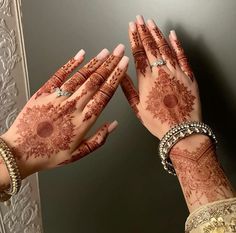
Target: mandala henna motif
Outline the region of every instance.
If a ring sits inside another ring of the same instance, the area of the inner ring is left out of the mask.
[[[188,119],[190,115],[193,110],[194,101],[196,98],[180,81],[172,77],[162,69],[159,69],[158,73],[158,77],[155,81],[154,86],[147,97],[146,105],[147,104],[146,109],[152,114],[153,118],[158,118],[162,123],[166,123],[171,126],[171,125],[182,122]]]
[[[64,82],[67,77],[67,75],[71,73],[80,63],[80,61],[76,60],[73,57],[69,62],[62,67],[46,82],[38,91],[35,96],[35,100],[36,99],[44,93],[45,93],[49,94],[53,92],[55,88],[60,87]]]
[[[132,51],[135,60],[135,64],[138,71],[139,70],[142,75],[145,76],[146,70],[147,66],[148,68],[148,63],[145,51],[142,44],[141,43],[140,39],[139,41],[139,36],[137,32],[133,32],[132,35],[131,45]]]
[[[192,81],[194,81],[194,74],[189,63],[187,56],[186,56],[184,51],[179,40],[175,40],[176,48],[174,48],[176,55],[177,58],[180,65],[182,69],[191,80]]]
[[[17,132],[18,137],[15,141],[16,145],[13,149],[18,159],[24,159],[18,155],[24,156],[25,161],[31,158],[46,157],[50,158],[51,155],[54,155],[60,151],[70,149],[70,144],[72,141],[72,139],[75,135],[75,126],[72,122],[73,116],[71,114],[75,112],[77,99],[72,100],[74,101],[68,101],[65,105],[61,106],[55,106],[50,103],[46,105],[39,106],[35,106],[27,108],[19,122],[17,126]]]
[[[208,202],[212,202],[223,198],[228,198],[227,192],[230,191],[232,193],[231,186],[218,162],[216,156],[215,148],[213,144],[210,139],[207,139],[195,150],[191,152],[186,149],[174,148],[171,152],[171,158],[173,163],[179,179],[183,188],[184,194],[188,202],[191,206],[195,204],[205,204],[201,202],[206,198]]]
[[[95,138],[90,141],[86,141],[82,142],[76,151],[76,153],[72,155],[70,159],[66,160],[63,162],[58,164],[59,166],[69,164],[79,160],[97,149],[102,146],[105,142],[108,135],[107,129],[107,125],[105,125],[97,134]],[[104,137],[104,133],[105,131],[105,135]]]

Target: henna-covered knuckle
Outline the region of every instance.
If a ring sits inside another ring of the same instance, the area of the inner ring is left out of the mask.
[[[154,86],[147,96],[146,105],[146,110],[150,112],[153,118],[158,118],[162,123],[166,123],[170,126],[184,121],[190,118],[193,108],[196,97],[192,94],[190,90],[189,90],[178,80],[170,76],[164,69],[159,69],[158,73],[158,77],[155,81]]]
[[[131,47],[135,62],[135,63],[137,70],[139,70],[142,75],[145,76],[147,67],[148,67],[148,62],[145,50],[139,38],[138,32],[133,32],[131,35],[132,39],[130,40],[131,44]]]
[[[194,74],[191,67],[187,57],[181,44],[179,40],[177,39],[175,40],[174,41],[175,44],[174,49],[175,53],[178,61],[180,65],[180,66],[182,69],[191,80],[192,81],[194,81]]]
[[[36,93],[35,98],[36,99],[40,96],[45,93],[47,94],[51,94],[54,90],[55,88],[60,87],[64,82],[67,77],[67,75],[71,73],[80,63],[80,61],[73,58],[72,59],[58,70]]]
[[[190,152],[189,150],[177,147],[172,149],[170,155],[177,174],[184,192],[184,194],[190,207],[196,205],[202,205],[204,201],[211,202],[216,201],[223,198],[229,198],[228,193],[232,193],[231,186],[228,180],[218,162],[216,156],[215,148],[211,140],[207,138],[195,150]]]

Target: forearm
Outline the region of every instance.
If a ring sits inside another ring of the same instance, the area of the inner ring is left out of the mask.
[[[174,166],[183,191],[188,207],[191,212],[197,208],[208,203],[232,197],[234,196],[232,185],[231,185],[217,159],[214,145],[208,137],[201,135],[196,135],[185,139],[176,144],[173,148],[170,153],[170,157]]]

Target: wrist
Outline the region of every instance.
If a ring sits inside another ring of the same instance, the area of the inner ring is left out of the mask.
[[[10,178],[9,173],[4,161],[0,158],[0,174],[1,174],[0,178],[1,176],[0,181],[0,192],[2,192],[4,190],[8,189],[10,186]]]

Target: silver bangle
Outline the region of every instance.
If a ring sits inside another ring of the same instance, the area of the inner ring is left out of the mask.
[[[169,157],[169,153],[172,147],[178,142],[184,138],[190,136],[194,134],[203,134],[208,136],[217,144],[216,136],[215,136],[213,132],[209,126],[201,122],[185,122],[177,125],[170,129],[164,136],[161,140],[159,146],[159,154],[163,165],[165,170],[169,173],[173,175],[176,175],[175,170],[171,161]]]
[[[0,155],[5,163],[6,166],[9,173],[11,184],[10,188],[7,190],[2,191],[2,193],[0,193],[0,201],[6,201],[6,199],[10,199],[11,196],[17,194],[19,191],[21,187],[21,179],[20,172],[18,167],[14,156],[10,149],[7,145],[5,141],[1,138],[0,139]]]

